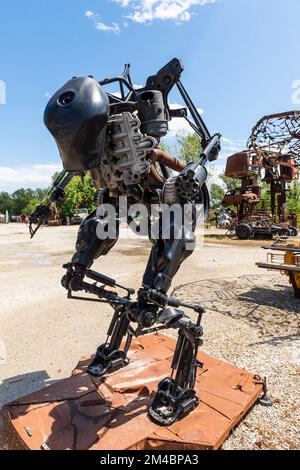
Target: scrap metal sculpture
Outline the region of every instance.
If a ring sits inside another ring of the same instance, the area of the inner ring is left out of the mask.
[[[235,205],[238,211],[235,229],[239,238],[249,238],[252,233],[276,233],[280,235],[291,236],[297,235],[297,226],[295,214],[288,214],[287,207],[287,200],[288,184],[298,179],[300,164],[300,111],[293,111],[265,116],[254,127],[248,142],[248,150],[234,155],[228,158],[225,175],[229,177],[240,179],[242,183],[241,187],[226,194],[224,200],[224,205]],[[270,216],[264,211],[257,211],[256,207],[261,200],[261,188],[259,184],[259,178],[268,184],[270,189],[271,212]]]
[[[290,111],[266,116],[259,120],[253,130],[248,144],[249,148],[254,150],[257,156],[264,161],[264,167],[274,168],[273,169],[277,168],[277,175],[279,178],[278,167],[287,163],[293,168],[295,162],[299,167],[300,163],[300,111]]]
[[[97,204],[99,209],[108,203],[116,209],[116,236],[103,239],[97,236],[99,227],[105,230],[108,223],[105,215],[95,211],[81,224],[76,245],[76,251],[70,263],[65,265],[66,273],[61,282],[68,291],[69,298],[78,298],[72,293],[82,291],[99,297],[93,300],[110,304],[114,311],[106,342],[99,347],[93,360],[88,369],[90,374],[97,376],[108,374],[128,364],[128,352],[133,338],[167,328],[174,328],[180,330],[172,366],[172,375],[161,382],[149,412],[149,418],[162,425],[169,425],[185,416],[197,406],[199,401],[194,389],[197,368],[202,366],[197,360],[198,347],[202,345],[202,333],[201,320],[204,310],[200,305],[189,305],[167,296],[173,278],[183,262],[193,251],[186,246],[193,244],[197,215],[196,207],[202,203],[207,213],[209,208],[209,194],[205,183],[207,178],[206,164],[217,159],[220,148],[220,134],[211,135],[180,80],[184,68],[180,60],[174,59],[153,76],[149,77],[144,88],[134,89],[131,79],[129,65],[126,65],[123,75],[99,82],[92,77],[74,78],[65,85],[50,99],[45,112],[45,124],[55,139],[59,149],[64,169],[54,183],[47,201],[36,209],[30,219],[31,237],[49,218],[49,205],[54,201],[63,201],[65,188],[74,175],[90,171],[97,189]],[[119,286],[115,280],[90,269],[95,259],[107,254],[117,241],[121,216],[120,196],[126,196],[129,204],[143,203],[148,209],[153,203],[160,207],[160,215],[157,220],[159,237],[152,240],[153,246],[141,287],[135,300],[130,300],[135,291]],[[168,133],[168,121],[175,117],[185,118],[201,139],[203,148],[198,163],[185,164],[173,158],[158,148],[160,139]],[[170,223],[171,235],[167,238],[162,235],[161,223],[165,209],[175,204],[191,209],[192,221],[189,230],[172,216]],[[168,95],[175,85],[187,106],[183,109],[171,110],[168,103]],[[193,309],[199,316],[195,325],[180,307]],[[104,86],[118,83],[120,88],[120,94],[112,94],[104,91]],[[118,288],[125,289],[126,294],[123,298],[114,291]],[[168,168],[180,174],[171,176]],[[89,283],[86,279],[92,280],[97,284]]]

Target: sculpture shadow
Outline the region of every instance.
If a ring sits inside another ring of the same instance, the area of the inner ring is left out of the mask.
[[[23,397],[30,394],[42,389],[47,386],[58,381],[56,380],[50,379],[48,373],[44,370],[19,375],[3,380],[0,384],[0,410],[5,404],[17,401],[18,398]]]
[[[254,346],[265,345],[280,346],[284,344],[285,345],[292,343],[294,341],[299,341],[300,339],[300,332],[299,330],[299,334],[295,334],[285,335],[274,337],[261,341],[253,342],[255,343],[251,343],[248,345],[252,347]]]
[[[300,301],[294,297],[293,288],[285,285],[276,285],[273,287],[278,287],[282,290],[275,292],[273,288],[257,287],[259,286],[254,287],[248,291],[238,295],[239,300],[257,305],[261,305],[274,308],[295,314],[300,314]]]
[[[16,401],[23,396],[28,395],[46,387],[47,386],[55,382],[55,380],[51,380],[47,372],[44,370],[19,375],[3,380],[0,384],[0,412],[4,405]],[[0,450],[8,450],[8,437],[5,432],[4,426],[4,422],[0,414]]]
[[[87,450],[98,443],[112,430],[116,430],[118,450],[122,449],[122,442],[126,441],[128,432],[134,432],[134,423],[129,428],[126,424],[147,413],[147,409],[150,395],[148,390],[145,388],[140,390],[136,398],[127,404],[119,407],[115,407],[112,402],[103,399],[92,401],[94,392],[84,398],[86,400],[86,407],[81,400],[69,400],[61,405],[57,405],[50,414],[50,418],[54,419],[50,435],[46,442],[50,449],[57,450]],[[69,425],[63,434],[61,427],[61,416],[66,413],[70,418]],[[139,439],[141,439],[146,436],[139,435]]]
[[[68,384],[66,379],[66,389],[63,381],[51,381],[45,370],[22,375],[5,380],[0,386],[0,395],[4,404],[9,402],[18,417],[26,416],[33,403],[47,411],[39,415],[37,420],[47,436],[49,427],[49,434],[45,443],[35,441],[34,445],[46,444],[52,450],[86,450],[101,439],[112,429],[123,428],[117,434],[122,437],[122,433],[128,434],[130,428],[126,427],[124,432],[124,426],[132,420],[147,413],[147,408],[152,398],[151,392],[145,387],[137,391],[132,401],[119,405],[104,399],[97,391],[97,387],[86,392],[82,392],[82,387],[72,388],[68,398]],[[9,442],[5,432],[4,422],[0,421],[0,450],[9,450]],[[64,396],[61,400],[51,397],[51,385],[60,388],[61,383]],[[5,391],[5,395],[1,394],[1,389]],[[23,399],[28,395],[28,401]],[[7,396],[10,389],[10,397]],[[35,394],[33,399],[31,393]]]

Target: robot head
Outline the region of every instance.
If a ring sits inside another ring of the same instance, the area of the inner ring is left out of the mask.
[[[46,126],[54,138],[58,147],[65,171],[85,171],[97,167],[101,162],[104,149],[106,130],[110,107],[108,98],[104,91],[96,80],[90,77],[85,77],[81,78],[74,78],[68,82],[52,97],[47,105],[44,115],[44,121]]]

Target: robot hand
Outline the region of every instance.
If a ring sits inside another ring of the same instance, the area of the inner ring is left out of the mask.
[[[36,225],[46,222],[49,218],[50,216],[50,212],[49,205],[41,204],[35,210],[29,217],[29,221],[31,225],[35,224]]]
[[[50,209],[50,204],[48,205],[44,204],[40,204],[36,209],[29,217],[29,231],[32,239],[34,236],[39,228],[49,220],[51,214]],[[33,225],[37,225],[35,229],[34,230]]]

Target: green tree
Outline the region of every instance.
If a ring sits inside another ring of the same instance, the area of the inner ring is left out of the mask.
[[[161,142],[159,146],[159,148],[163,151],[167,153],[170,153],[170,149],[167,143],[165,142]]]
[[[32,198],[27,204],[22,212],[22,213],[26,213],[24,214],[29,215],[33,213],[36,208],[41,202],[42,201],[36,198]]]
[[[76,210],[80,208],[87,208],[91,213],[95,208],[95,204],[96,188],[92,184],[92,179],[90,174],[83,177],[77,176],[73,178],[66,188],[65,192],[66,194],[66,200],[59,205],[63,211],[65,215],[71,217],[75,214]]]
[[[178,159],[185,161],[186,163],[193,162],[198,162],[202,149],[202,141],[200,137],[195,133],[191,133],[181,132],[176,135],[176,143],[174,147],[175,153]]]
[[[7,209],[10,215],[13,211],[13,202],[12,198],[10,194],[6,192],[0,192],[0,213],[5,214]]]
[[[39,202],[40,203],[47,197],[49,190],[49,188],[45,189],[37,188],[35,191],[35,197]]]
[[[261,201],[260,206],[261,208],[271,210],[271,206],[270,189],[270,185],[265,182],[261,182],[260,187],[261,185],[261,195],[260,199]]]
[[[287,193],[287,205],[289,213],[295,213],[300,214],[300,185],[299,181],[295,181],[289,185],[289,190]],[[270,185],[263,181],[261,184],[262,189],[261,198],[262,203],[261,204],[262,207],[270,210],[271,208]]]
[[[25,211],[26,207],[28,206],[33,199],[35,199],[35,194],[34,190],[21,188],[16,191],[12,194],[13,208],[13,215],[19,215],[26,212]]]
[[[288,193],[287,201],[288,211],[292,213],[295,213],[300,214],[300,185],[299,181],[296,181],[290,185],[290,190]]]
[[[220,206],[222,203],[225,193],[225,191],[223,187],[213,182],[210,188],[211,202],[211,207],[214,209]]]
[[[223,174],[219,176],[219,177],[225,185],[226,191],[230,191],[238,188],[241,186],[241,182],[239,179],[231,178],[224,175],[226,174]]]

